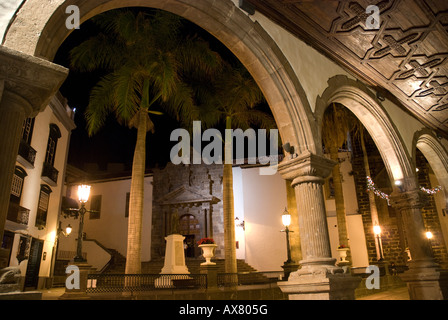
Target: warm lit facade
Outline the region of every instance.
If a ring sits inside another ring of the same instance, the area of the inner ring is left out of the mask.
[[[50,102],[48,106],[34,118],[27,118],[23,125],[20,145],[14,172],[11,194],[3,238],[3,266],[19,266],[21,270],[23,290],[52,287],[52,271],[54,264],[58,233],[58,225],[62,193],[64,186],[66,162],[71,130],[74,130],[73,112],[68,106],[62,96],[56,95]]]

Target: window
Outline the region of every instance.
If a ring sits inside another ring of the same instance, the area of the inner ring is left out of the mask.
[[[23,168],[16,166],[12,181],[10,201],[16,204],[20,204],[21,194],[22,196],[23,186],[24,180],[27,175],[26,171]]]
[[[34,125],[34,122],[35,118],[28,118],[25,120],[24,121],[22,129],[22,140],[25,142],[30,145],[31,143],[32,134]]]
[[[50,129],[45,159],[45,162],[51,165],[52,166],[54,166],[55,157],[57,144],[58,139],[61,137],[61,133],[58,127],[54,124],[50,124]]]
[[[50,194],[52,191],[50,187],[46,185],[41,185],[40,193],[37,211],[36,220],[35,226],[39,229],[43,229],[46,225],[47,216],[48,208],[49,204]]]
[[[101,203],[102,199],[102,195],[94,195],[91,197],[90,210],[94,212],[90,212],[90,219],[100,219]]]

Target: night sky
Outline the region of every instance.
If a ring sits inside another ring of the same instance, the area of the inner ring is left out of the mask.
[[[118,124],[113,115],[110,115],[106,124],[98,133],[90,138],[87,133],[84,112],[89,100],[90,90],[105,73],[100,71],[89,73],[79,73],[70,69],[68,77],[60,89],[61,93],[68,99],[68,104],[72,109],[76,108],[75,117],[76,128],[72,132],[69,152],[68,163],[82,169],[86,163],[97,163],[101,169],[105,169],[108,163],[124,163],[127,170],[131,169],[133,155],[136,139],[136,129],[130,129],[125,126]],[[166,115],[151,115],[155,126],[155,134],[148,133],[146,154],[147,167],[164,166],[169,160],[170,148],[178,142],[170,142],[171,131],[179,127],[178,123]],[[69,68],[68,54],[71,49],[98,32],[97,28],[91,21],[87,21],[81,25],[80,29],[74,30],[61,46],[55,57],[54,62]],[[184,33],[198,34],[209,42],[212,49],[218,51],[227,61],[237,61],[234,55],[221,43],[208,33],[194,24],[185,20],[184,25]],[[153,10],[144,8],[134,8],[131,10]],[[266,111],[270,112],[269,108],[265,106]]]
[[[86,122],[84,116],[84,112],[89,100],[90,90],[105,73],[100,71],[91,73],[79,73],[70,69],[70,74],[60,89],[61,93],[68,99],[68,104],[72,109],[76,108],[75,117],[76,128],[72,132],[69,154],[68,163],[82,169],[85,163],[98,163],[100,169],[105,169],[108,162],[124,163],[127,169],[131,168],[136,139],[136,129],[130,129],[123,125],[118,124],[113,115],[110,115],[106,124],[95,136],[89,137],[86,131]],[[178,123],[166,115],[151,115],[155,126],[155,134],[147,133],[147,167],[164,166],[169,159],[169,151],[176,142],[171,142],[169,138],[171,131],[179,127]],[[91,21],[87,21],[81,25],[80,29],[74,30],[61,46],[55,57],[54,62],[69,68],[69,61],[68,54],[71,49],[98,32],[97,28]],[[232,56],[222,44],[206,32],[190,22],[185,21],[186,32],[198,33],[204,38],[210,40],[213,47],[231,57]],[[149,10],[151,9],[139,8],[133,10]]]

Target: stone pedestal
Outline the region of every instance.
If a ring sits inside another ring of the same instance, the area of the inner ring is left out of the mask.
[[[162,269],[161,274],[190,274],[185,262],[185,257],[183,241],[185,237],[179,234],[173,234],[165,237],[166,243],[166,248],[164,266]]]
[[[200,268],[200,273],[202,274],[206,274],[207,276],[207,290],[217,290],[218,288],[218,266],[214,265],[201,265]]]
[[[409,270],[402,274],[400,274],[400,278],[407,284],[409,295],[411,300],[448,300],[448,270],[439,269],[437,266],[429,266],[419,267],[414,265],[415,261],[409,262]]]
[[[342,273],[330,273],[323,269],[320,272],[316,271],[312,273],[298,271],[291,273],[288,281],[284,282],[277,282],[281,290],[289,295],[289,300],[355,300],[355,289],[360,285],[361,278],[351,276],[350,274]]]
[[[299,266],[299,264],[293,261],[289,262],[287,261],[281,266],[284,271],[284,279],[287,280],[292,272],[294,272],[298,270]]]
[[[75,271],[68,274],[68,278],[66,281],[66,289],[64,294],[59,297],[60,300],[85,300],[90,299],[86,292],[87,286],[87,282],[88,274],[92,271],[92,266],[84,262],[72,262],[68,265],[72,265],[77,267],[79,271]],[[73,289],[71,284],[76,284],[76,277],[79,277],[79,286],[77,289],[76,286]],[[73,282],[69,281],[73,279]]]
[[[400,275],[401,279],[406,282],[411,300],[439,300],[448,299],[448,270],[442,270],[435,261],[432,250],[430,245],[425,237],[425,228],[421,212],[421,208],[426,200],[426,195],[421,191],[415,188],[411,183],[405,185],[404,191],[398,192],[393,192],[391,199],[392,205],[399,210],[403,225],[405,229],[406,238],[412,258],[412,260],[408,261],[409,270]]]

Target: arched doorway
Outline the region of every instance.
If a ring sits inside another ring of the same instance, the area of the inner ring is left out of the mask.
[[[184,241],[185,249],[185,257],[192,258],[196,257],[195,246],[196,242],[200,235],[201,228],[198,219],[192,214],[186,214],[181,216],[179,220],[180,226],[180,233],[185,237]]]

